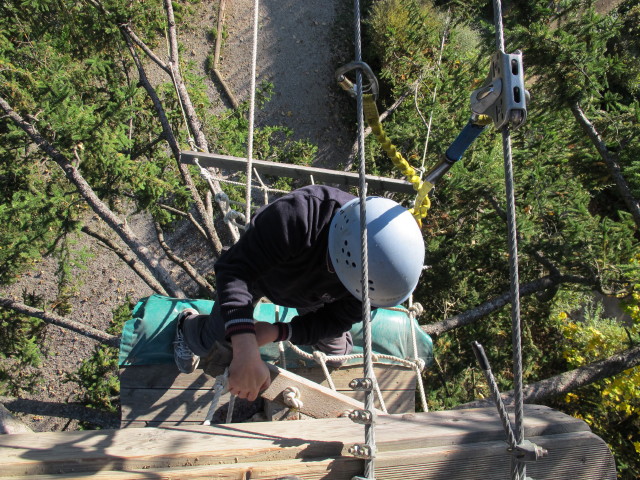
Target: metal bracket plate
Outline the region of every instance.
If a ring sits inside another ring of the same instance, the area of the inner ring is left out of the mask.
[[[475,115],[487,115],[492,119],[496,128],[501,129],[509,124],[513,128],[517,128],[525,122],[527,114],[526,105],[528,94],[524,86],[524,78],[522,56],[520,51],[510,54],[498,51],[493,54],[491,58],[489,75],[483,86],[472,93],[471,98],[471,109]]]

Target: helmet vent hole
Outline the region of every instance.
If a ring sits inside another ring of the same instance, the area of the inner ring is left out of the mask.
[[[350,251],[348,251],[346,252],[347,256],[348,257],[352,256],[351,255]]]
[[[352,262],[351,265],[354,269],[356,267],[356,263],[354,262]]]
[[[346,246],[348,246],[348,242],[346,239],[344,242],[345,247]]]

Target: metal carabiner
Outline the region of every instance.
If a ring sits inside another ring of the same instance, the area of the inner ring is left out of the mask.
[[[346,73],[355,70],[361,70],[369,83],[362,85],[363,93],[370,93],[374,95],[374,99],[377,100],[379,89],[378,81],[370,66],[364,62],[360,61],[353,61],[341,67],[336,70],[336,80],[339,85],[353,97],[356,97],[357,93],[357,88],[355,84],[346,77]]]

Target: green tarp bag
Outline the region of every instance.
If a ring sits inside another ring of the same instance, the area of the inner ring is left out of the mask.
[[[210,314],[214,302],[210,300],[172,298],[159,295],[153,295],[139,301],[133,311],[132,318],[125,323],[122,334],[119,358],[119,365],[124,366],[135,365],[168,364],[173,363],[173,343],[176,325],[175,321],[178,313],[187,308],[194,308],[202,314]],[[374,354],[389,355],[403,359],[411,359],[415,358],[411,335],[411,328],[416,333],[417,355],[427,365],[431,365],[433,348],[431,339],[404,311],[385,309],[378,309],[372,313],[372,349]],[[254,319],[274,323],[276,319],[276,306],[269,303],[261,303],[255,307]],[[260,347],[263,360],[273,362],[280,358],[277,344],[273,343]],[[315,363],[311,361],[306,361],[290,349],[285,348],[287,366],[309,366]],[[351,330],[354,342],[353,354],[362,353],[362,323],[357,323]],[[279,307],[279,321],[289,322],[297,313],[294,308]],[[347,361],[348,365],[361,363],[361,359]],[[378,359],[383,363],[395,363],[386,359]],[[313,351],[310,347],[300,347],[307,352]]]

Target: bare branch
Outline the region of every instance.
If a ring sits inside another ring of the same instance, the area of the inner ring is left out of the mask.
[[[202,289],[206,291],[212,298],[215,294],[215,290],[211,284],[201,275],[196,270],[188,261],[178,256],[168,245],[165,240],[163,231],[160,222],[154,222],[158,240],[160,244],[169,258],[183,269],[198,285]]]
[[[637,227],[640,228],[640,203],[633,195],[630,187],[622,173],[619,162],[615,155],[610,152],[595,127],[586,116],[578,103],[571,104],[571,109],[580,126],[590,139],[598,151],[601,157],[604,161],[613,179],[619,193],[631,214]]]
[[[528,403],[537,403],[547,398],[566,394],[579,388],[609,377],[619,374],[640,364],[640,345],[613,355],[607,358],[535,383],[524,387],[523,394],[524,401]],[[491,400],[481,400],[462,405],[456,408],[473,408],[487,405]],[[503,401],[507,404],[513,403],[514,392],[510,391],[502,394]]]
[[[429,335],[439,335],[450,330],[470,324],[498,310],[509,303],[511,299],[510,293],[505,293],[482,304],[477,307],[446,319],[444,321],[422,326],[422,330]],[[520,285],[520,295],[524,296],[543,291],[547,289],[552,288],[562,283],[573,283],[587,285],[597,285],[596,279],[591,279],[568,275],[561,275],[559,276],[549,275],[528,283]]]
[[[84,233],[103,243],[105,247],[110,249],[138,275],[149,287],[157,293],[166,296],[167,294],[163,287],[142,263],[137,261],[136,258],[132,257],[114,241],[85,225],[81,230]]]
[[[206,208],[197,190],[187,166],[180,162],[180,148],[177,140],[170,125],[165,111],[155,89],[152,86],[149,81],[140,59],[132,45],[131,40],[126,32],[122,31],[130,52],[138,70],[140,82],[147,92],[151,99],[161,124],[164,136],[168,142],[184,182],[190,192],[195,204],[197,211],[203,222],[204,229],[207,233],[206,237],[211,243],[211,245],[217,256],[222,252],[222,244],[217,234],[211,218],[206,215]]]
[[[200,224],[191,213],[188,213],[175,208],[165,204],[158,203],[157,206],[163,209],[173,213],[184,217],[188,219],[200,233],[204,239],[207,239],[207,235],[206,233]]]
[[[171,73],[169,66],[163,61],[158,57],[155,54],[140,38],[136,35],[128,24],[124,24],[120,26],[128,35],[133,43],[142,49],[149,58],[168,74],[172,74]]]
[[[164,289],[171,295],[180,296],[180,290],[168,280],[168,274],[162,268],[146,246],[142,243],[128,226],[126,222],[118,217],[95,193],[75,166],[40,134],[35,127],[26,121],[6,102],[4,98],[0,96],[0,107],[7,113],[14,123],[22,129],[40,149],[52,158],[64,172],[68,180],[76,187],[80,194],[92,209],[122,240],[163,285]]]
[[[114,347],[118,347],[120,342],[119,337],[108,334],[102,331],[75,321],[59,316],[59,315],[34,308],[20,302],[4,297],[0,297],[0,306],[7,308],[28,316],[38,318],[46,322],[75,332],[79,334],[93,339],[108,346]]]

